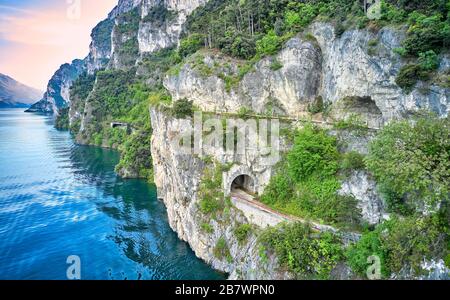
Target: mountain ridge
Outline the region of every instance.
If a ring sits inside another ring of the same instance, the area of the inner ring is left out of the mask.
[[[3,108],[24,107],[28,107],[36,101],[42,96],[43,92],[35,88],[26,85],[16,80],[10,76],[2,73],[0,73],[0,107]]]

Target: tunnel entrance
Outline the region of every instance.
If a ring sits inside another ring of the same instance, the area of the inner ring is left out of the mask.
[[[231,191],[238,189],[240,189],[252,194],[256,194],[256,190],[255,183],[253,179],[253,178],[248,175],[243,174],[238,176],[232,181],[231,187]]]

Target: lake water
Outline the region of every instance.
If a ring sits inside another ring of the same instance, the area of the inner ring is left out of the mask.
[[[142,180],[121,180],[113,171],[119,157],[117,152],[94,147],[76,145],[68,132],[56,131],[51,117],[24,113],[20,110],[2,109],[0,113],[0,279],[67,279],[68,257],[75,254],[81,260],[81,279],[223,279],[224,275],[215,271],[196,257],[187,244],[179,240],[169,226],[164,204],[157,200],[155,187]]]

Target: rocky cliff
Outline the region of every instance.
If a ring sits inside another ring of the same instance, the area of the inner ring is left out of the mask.
[[[261,60],[236,84],[231,88],[223,78],[237,76],[240,61],[226,60],[220,55],[213,52],[204,52],[201,58],[202,65],[209,69],[205,77],[205,68],[199,68],[199,64],[189,63],[182,65],[177,73],[167,77],[164,83],[175,99],[187,98],[203,109],[210,111],[220,111],[237,112],[243,105],[259,113],[267,113],[275,105],[281,114],[291,116],[303,115],[307,107],[320,96],[326,104],[331,105],[340,116],[339,107],[347,98],[355,101],[345,108],[347,113],[360,113],[373,127],[377,127],[385,121],[410,115],[421,109],[429,109],[442,116],[448,115],[450,96],[450,88],[432,84],[421,83],[410,93],[404,92],[395,82],[396,76],[404,63],[398,54],[393,53],[393,49],[399,47],[404,35],[404,30],[385,27],[376,33],[366,30],[350,30],[337,37],[332,25],[324,23],[313,23],[305,33],[289,40],[278,54]],[[441,60],[443,72],[448,72],[448,56],[444,55]],[[279,70],[272,70],[275,63],[279,66]],[[225,69],[216,66],[226,66]]]
[[[245,243],[238,243],[234,234],[234,229],[241,224],[248,224],[249,222],[242,212],[231,206],[229,212],[215,219],[205,216],[199,209],[199,197],[198,193],[205,168],[214,168],[211,164],[194,155],[186,155],[177,147],[170,142],[174,135],[193,126],[192,121],[175,119],[156,109],[151,109],[152,127],[154,131],[152,138],[152,156],[154,163],[154,181],[158,188],[158,197],[164,201],[167,209],[170,225],[177,233],[180,239],[187,241],[197,255],[217,269],[229,273],[231,278],[260,279],[287,279],[290,275],[286,272],[280,270],[275,256],[263,261],[259,253],[259,248],[254,235],[250,236]],[[225,240],[229,253],[229,257],[217,258],[214,254],[214,248],[220,239]],[[268,172],[270,177],[270,169],[262,167],[256,162],[245,159],[240,162],[260,173]],[[224,164],[233,161],[233,157],[225,156],[221,149],[217,149],[211,157]],[[206,223],[211,225],[212,229],[204,231],[201,226]]]
[[[84,72],[86,67],[84,60],[75,60],[70,64],[64,64],[57,70],[48,83],[47,90],[41,100],[30,107],[27,111],[28,112],[58,113],[59,109],[67,106],[70,101],[69,96],[70,95],[69,90],[74,80],[76,80],[80,74]]]
[[[278,53],[251,63],[227,56],[213,49],[202,49],[169,70],[162,83],[174,101],[182,99],[192,100],[197,109],[217,114],[249,112],[255,114],[288,119],[292,129],[301,125],[291,121],[297,117],[310,118],[326,126],[355,114],[375,131],[388,121],[409,116],[423,108],[432,110],[442,117],[448,115],[450,91],[448,87],[433,83],[421,82],[409,93],[397,86],[395,78],[406,61],[392,50],[400,46],[405,34],[405,29],[385,27],[378,31],[363,29],[348,30],[339,35],[330,23],[314,22],[305,31],[290,38]],[[170,141],[173,136],[191,126],[193,122],[175,118],[164,109],[153,108],[150,112],[152,134],[151,155],[158,195],[166,204],[170,225],[182,239],[188,242],[198,256],[216,268],[230,274],[232,278],[255,279],[291,278],[292,274],[280,267],[275,256],[265,257],[261,254],[256,234],[252,233],[244,242],[237,241],[234,230],[240,225],[251,223],[244,213],[228,203],[223,213],[213,218],[203,213],[199,206],[201,188],[205,173],[219,166],[228,166],[222,172],[221,192],[227,195],[234,177],[252,173],[259,193],[263,191],[273,174],[272,168],[261,164],[258,156],[233,157],[228,155],[221,149],[214,149],[208,157],[182,153]],[[186,19],[196,8],[207,2],[202,0],[122,0],[106,19],[93,30],[89,56],[83,61],[76,61],[71,65],[63,65],[51,81],[44,99],[34,106],[34,110],[53,112],[69,103],[68,91],[72,81],[85,71],[91,75],[102,69],[107,69],[96,78],[85,97],[70,104],[70,123],[80,122],[79,142],[89,143],[98,138],[98,145],[104,145],[105,138],[102,134],[108,131],[113,117],[107,109],[132,110],[134,103],[127,87],[137,83],[131,79],[139,77],[147,84],[153,82],[138,72],[153,54],[178,45]],[[339,194],[355,197],[365,222],[374,225],[388,218],[374,179],[366,171],[353,171],[343,182]],[[336,133],[343,152],[354,151],[367,154],[367,143],[374,137],[370,132],[363,135]],[[441,54],[439,73],[449,72],[449,54]],[[313,115],[311,107],[319,103],[326,108]],[[216,255],[218,244],[227,249],[222,257]],[[352,275],[344,269],[335,278],[347,278]],[[115,98],[119,93],[121,103],[111,103]],[[107,82],[110,89],[105,89],[101,82]],[[150,64],[151,71],[159,69]],[[158,71],[157,77],[165,77]]]
[[[350,30],[337,37],[331,24],[313,23],[306,32],[289,40],[278,54],[263,59],[255,64],[249,72],[238,81],[231,84],[226,79],[236,78],[244,62],[227,57],[215,51],[203,50],[197,53],[169,72],[164,81],[164,85],[170,92],[174,100],[185,99],[191,100],[199,110],[217,113],[238,113],[244,107],[258,114],[294,117],[309,115],[308,107],[320,99],[331,108],[328,116],[319,116],[320,120],[335,121],[346,117],[350,114],[357,114],[372,128],[377,129],[389,120],[406,117],[424,108],[431,110],[442,116],[448,116],[450,91],[448,87],[432,84],[421,83],[410,93],[404,92],[394,81],[404,61],[392,50],[400,45],[404,35],[403,29],[384,28],[376,33],[366,30]],[[179,153],[168,141],[176,133],[190,126],[158,110],[152,109],[151,114],[153,132],[152,141],[152,156],[154,164],[155,180],[159,194],[166,204],[171,226],[178,233],[180,238],[188,242],[197,254],[215,267],[231,274],[231,278],[259,279],[288,278],[290,273],[281,271],[274,256],[262,262],[254,236],[243,246],[239,244],[230,229],[241,222],[250,222],[235,208],[230,209],[231,220],[212,221],[213,233],[206,233],[200,228],[204,218],[199,211],[199,189],[204,169],[209,167],[199,157]],[[353,196],[357,201],[364,220],[370,224],[378,224],[388,217],[375,182],[366,171],[354,171],[342,184],[340,194]],[[337,137],[345,147],[342,151],[356,151],[363,154],[367,154],[367,144],[374,135],[367,133],[362,136],[342,133]],[[230,251],[230,260],[219,259],[213,255],[215,245],[219,239],[225,239]],[[267,171],[269,179],[272,171],[259,168],[255,160],[236,162],[249,172],[263,173]],[[219,149],[212,157],[223,163],[231,163]],[[445,54],[441,59],[441,69],[448,73],[448,59]],[[338,278],[349,278],[350,273],[341,272]],[[261,181],[259,188],[263,190],[268,181]],[[260,170],[252,171],[247,168],[255,168]],[[222,188],[227,189],[228,181]]]

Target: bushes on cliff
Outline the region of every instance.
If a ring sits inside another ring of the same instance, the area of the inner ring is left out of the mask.
[[[439,14],[429,16],[416,12],[414,12],[409,15],[409,21],[410,25],[407,37],[403,43],[404,48],[406,49],[408,54],[417,56],[421,53],[431,50],[435,51],[437,53],[446,46],[448,46],[450,41],[449,32],[450,34],[450,24],[449,26],[447,16]]]
[[[56,129],[65,130],[69,129],[69,108],[64,108],[60,109],[55,121],[55,127]]]
[[[448,251],[447,246],[449,239],[449,234],[448,221],[439,214],[434,214],[426,217],[418,216],[420,217],[413,216],[401,219],[396,217],[379,225],[372,231],[365,232],[357,243],[348,248],[346,255],[349,264],[356,273],[365,277],[367,269],[372,263],[367,261],[370,256],[376,256],[380,259],[381,275],[385,278],[389,278],[392,273],[398,273],[403,269],[411,269],[413,275],[421,275],[424,271],[421,266],[425,259],[429,260],[443,258]]]
[[[236,238],[240,244],[244,243],[246,241],[252,230],[252,226],[249,224],[241,224],[234,229],[234,233],[236,237]]]
[[[256,42],[256,49],[258,54],[262,56],[276,54],[274,53],[278,52],[281,47],[281,38],[275,34],[276,33],[272,30],[271,30],[261,39]]]
[[[375,177],[380,186],[391,209],[398,211],[408,211],[430,207],[434,207],[441,202],[449,199],[450,188],[448,184],[450,180],[450,118],[440,119],[433,115],[426,115],[422,117],[417,117],[412,121],[399,121],[390,123],[381,130],[375,140],[371,142],[369,154],[366,159],[366,165]]]
[[[209,167],[205,168],[203,176],[201,181],[200,188],[198,193],[199,201],[199,209],[203,214],[211,216],[215,218],[219,212],[223,210],[229,203],[225,199],[222,188],[222,169],[217,166],[215,167]]]
[[[174,117],[180,119],[192,116],[193,114],[193,102],[186,99],[181,99],[174,102],[173,105],[171,112]]]
[[[226,259],[227,262],[230,263],[234,260],[233,259],[230,253],[230,251],[227,243],[224,237],[222,237],[218,239],[215,246],[213,250],[213,253],[216,258],[221,259],[221,260]]]
[[[298,223],[294,224],[283,224],[279,226],[269,228],[262,232],[259,238],[259,242],[263,245],[264,248],[275,253],[281,265],[285,267],[302,279],[325,279],[329,278],[331,272],[338,262],[343,259],[343,251],[339,239],[331,233],[321,233],[319,234],[313,233],[309,225]]]
[[[360,214],[355,198],[342,196],[337,193],[341,186],[339,175],[341,155],[337,151],[336,139],[328,134],[324,129],[315,128],[311,124],[302,129],[297,131],[294,136],[294,144],[292,148],[287,154],[285,160],[280,164],[278,173],[272,177],[262,196],[261,201],[283,212],[301,217],[309,217],[332,224],[336,224],[343,227],[354,227],[359,225]]]
[[[116,172],[123,176],[137,178],[135,177],[152,179],[152,166],[151,153],[150,149],[151,131],[148,129],[140,130],[127,138],[125,143],[120,146],[121,156],[119,164],[116,167]]]
[[[181,40],[179,48],[179,53],[181,57],[185,57],[189,55],[194,53],[203,47],[205,42],[204,41],[204,37],[202,34],[194,33],[186,38],[182,40]]]
[[[425,81],[429,79],[429,74],[427,71],[423,70],[421,66],[417,64],[407,64],[401,68],[397,76],[395,81],[397,85],[406,91],[409,92],[415,87],[416,83],[420,80]]]

